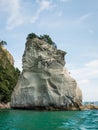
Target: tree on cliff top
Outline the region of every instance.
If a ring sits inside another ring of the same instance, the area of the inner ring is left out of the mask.
[[[27,40],[29,39],[40,38],[34,33],[30,33],[29,35],[28,33]]]
[[[51,45],[53,45],[56,49],[57,47],[55,43],[56,42],[53,42],[50,36],[45,34],[43,35],[44,36],[40,35],[40,39],[44,40],[46,42]]]
[[[2,40],[1,42],[0,40],[0,46],[8,45],[7,44],[7,42]]]
[[[30,33],[29,35],[28,33],[27,40],[30,39],[38,38],[44,41],[49,44],[55,46],[53,47],[57,48],[57,44],[56,46],[55,42],[53,42],[50,36],[46,34],[42,35],[39,36],[34,33]]]

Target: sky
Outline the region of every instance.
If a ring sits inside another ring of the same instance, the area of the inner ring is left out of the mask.
[[[82,91],[83,95],[83,101],[98,101],[98,46],[98,0],[0,0],[0,40],[3,40],[7,42],[7,46],[6,47],[10,52],[13,56],[15,61],[15,67],[18,67],[21,71],[22,69],[22,56],[24,51],[26,40],[26,38],[28,34],[33,32],[37,34],[38,35],[48,34],[56,44],[58,48],[67,52],[65,59],[66,62],[65,67],[67,68],[71,75],[77,81],[78,85]]]

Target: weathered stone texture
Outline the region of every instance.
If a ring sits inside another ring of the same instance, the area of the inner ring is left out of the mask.
[[[27,41],[25,50],[23,56],[22,63],[23,61],[23,70],[16,86],[12,95],[11,102],[11,107],[16,108],[38,109],[45,109],[49,110],[58,109],[69,109],[74,106],[75,107],[78,109],[81,104],[82,100],[82,95],[81,91],[78,87],[76,82],[70,75],[66,68],[64,68],[65,63],[64,58],[66,52],[57,49],[43,41],[37,38],[35,38],[35,39]]]

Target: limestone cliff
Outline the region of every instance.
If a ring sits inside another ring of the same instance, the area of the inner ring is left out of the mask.
[[[51,45],[50,45],[44,41],[39,39],[40,38],[34,38],[32,39],[28,39],[26,43],[25,51],[24,52],[22,61],[23,65],[23,70],[16,86],[12,95],[11,102],[11,107],[13,108],[17,108],[36,109],[45,109],[49,110],[53,109],[58,110],[58,109],[65,110],[72,109],[70,108],[74,107],[78,109],[81,104],[82,100],[82,95],[81,91],[78,87],[76,81],[71,77],[66,68],[64,68],[65,63],[64,58],[66,52],[57,49]]]

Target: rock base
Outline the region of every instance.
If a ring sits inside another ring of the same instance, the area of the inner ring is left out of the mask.
[[[83,105],[82,105],[78,107],[71,106],[67,108],[64,106],[59,107],[55,106],[36,106],[32,107],[34,106],[31,106],[27,107],[29,106],[25,107],[27,106],[19,107],[12,107],[10,106],[10,102],[8,103],[4,104],[6,103],[0,103],[0,109],[8,109],[12,108],[13,109],[28,110],[42,111],[46,111],[44,110],[49,111],[74,111],[81,110],[79,111],[86,110],[98,110],[98,106],[96,105],[91,104]]]
[[[76,105],[76,108],[73,104],[73,106],[53,106],[55,105],[47,106],[27,106],[29,105],[20,107],[20,105],[18,106],[10,107],[14,109],[28,110],[33,110],[37,111],[35,110],[41,111],[45,111],[43,110],[50,111],[62,111],[75,110],[81,110],[79,105],[78,108]]]
[[[7,103],[0,103],[0,109],[10,109],[11,107],[10,108],[10,103],[9,102]]]
[[[87,105],[80,106],[80,109],[83,110],[98,110],[98,106],[96,105],[91,104],[87,104]]]
[[[72,106],[67,108],[64,106],[60,107],[54,106],[36,106],[32,107],[32,106],[27,107],[29,106],[25,107],[27,106],[21,107],[12,107],[12,109],[18,109],[25,110],[29,110],[42,111],[76,111],[80,110],[78,111],[87,110],[98,110],[98,106],[90,104],[86,105],[82,105],[78,107],[76,107]]]

